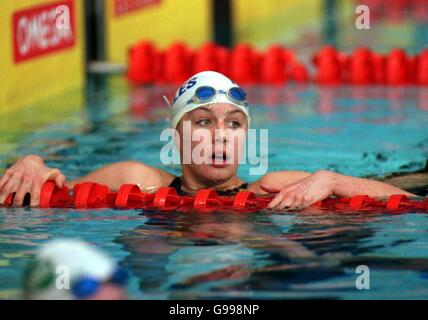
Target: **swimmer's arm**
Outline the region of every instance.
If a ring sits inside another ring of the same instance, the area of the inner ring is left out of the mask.
[[[396,194],[403,194],[409,196],[417,196],[413,194],[389,184],[374,180],[343,175],[335,172],[324,170],[320,170],[315,173],[311,173],[303,171],[281,171],[269,173],[250,186],[250,190],[256,193],[264,194],[268,193],[265,187],[269,187],[272,189],[283,189],[291,185],[296,184],[306,178],[312,176],[318,180],[323,180],[325,185],[334,195],[342,197],[347,197],[364,194],[373,197],[385,197]]]
[[[325,170],[321,170],[312,174],[305,172],[294,172],[291,174],[288,172],[283,172],[271,173],[259,180],[259,184],[249,185],[249,190],[256,192],[258,188],[266,193],[274,193],[275,195],[269,203],[268,208],[281,210],[286,209],[301,209],[334,195],[341,197],[348,197],[363,194],[373,197],[386,197],[395,194],[402,194],[410,196],[414,195],[396,187],[377,181],[361,178],[347,176]]]
[[[304,171],[277,171],[275,172],[271,172],[266,174],[261,178],[255,182],[249,185],[248,190],[253,192],[257,194],[265,194],[269,193],[262,187],[268,186],[275,189],[282,189],[288,185],[294,182],[298,181],[311,175],[312,174]]]
[[[374,180],[343,175],[338,173],[330,172],[333,185],[332,183],[332,189],[334,194],[341,197],[350,197],[355,195],[359,195],[363,194],[372,197],[387,197],[391,195],[398,194],[402,194],[413,197],[417,197],[417,195],[413,194],[401,189],[386,183]]]
[[[94,182],[108,186],[112,191],[116,191],[124,184],[138,184],[142,190],[153,188],[157,188],[168,185],[173,178],[172,175],[162,170],[134,161],[124,161],[108,165],[77,179],[65,183],[70,189],[76,184],[84,182]]]

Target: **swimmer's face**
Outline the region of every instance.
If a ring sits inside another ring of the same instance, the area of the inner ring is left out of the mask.
[[[180,121],[177,127],[180,140],[180,154],[183,165],[183,172],[189,171],[200,180],[204,180],[208,182],[215,182],[224,181],[236,175],[240,160],[245,146],[248,127],[248,121],[246,116],[240,109],[233,105],[225,103],[219,103],[200,107],[186,114]],[[191,155],[191,160],[188,155],[186,160],[186,153]],[[187,152],[190,148],[191,152]]]
[[[86,299],[89,300],[126,300],[127,296],[125,290],[121,287],[117,286],[113,284],[103,284],[99,290],[94,294],[88,298]]]

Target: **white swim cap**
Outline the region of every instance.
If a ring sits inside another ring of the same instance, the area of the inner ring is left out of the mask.
[[[250,121],[249,111],[247,103],[243,104],[240,104],[231,100],[225,92],[232,88],[239,87],[236,83],[227,77],[220,73],[212,71],[205,71],[194,75],[187,80],[177,91],[171,106],[172,111],[171,128],[175,129],[180,120],[186,113],[204,105],[209,105],[217,103],[229,103],[241,109],[247,117],[249,127]],[[193,101],[193,96],[194,98],[197,89],[206,86],[211,87],[220,92],[220,94],[217,94],[214,99],[203,103],[197,103]]]
[[[101,282],[109,280],[116,269],[117,265],[110,257],[96,248],[84,242],[73,240],[63,239],[48,242],[39,250],[34,260],[28,267],[24,276],[24,288],[25,298],[49,300],[51,299],[62,300],[67,300],[76,298],[72,293],[71,287],[74,280],[84,277],[88,277],[99,280]]]

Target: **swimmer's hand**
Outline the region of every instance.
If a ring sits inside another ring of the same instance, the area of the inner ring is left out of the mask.
[[[275,187],[262,183],[260,186],[263,190],[269,193],[277,193],[268,205],[268,209],[282,210],[286,209],[287,211],[296,210],[300,210],[308,207],[319,201],[326,199],[334,194],[335,177],[335,173],[325,170],[321,170],[295,182],[288,184],[281,188]]]
[[[34,155],[28,155],[16,162],[13,166],[8,169],[0,179],[0,205],[3,205],[9,194],[16,193],[14,198],[13,205],[17,207],[22,206],[25,198],[28,193],[31,197],[30,207],[36,207],[39,205],[41,188],[46,181],[53,180],[58,188],[62,188],[65,184],[66,178],[58,169],[52,169],[47,167],[41,157]]]

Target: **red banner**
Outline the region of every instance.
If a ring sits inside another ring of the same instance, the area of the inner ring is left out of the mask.
[[[13,16],[13,35],[14,59],[15,63],[18,63],[60,50],[73,47],[76,41],[75,16],[74,0],[63,0],[45,5],[28,8],[15,12]]]
[[[156,5],[160,3],[160,0],[114,0],[114,12],[115,16],[119,16],[135,11],[140,10],[152,5]]]

